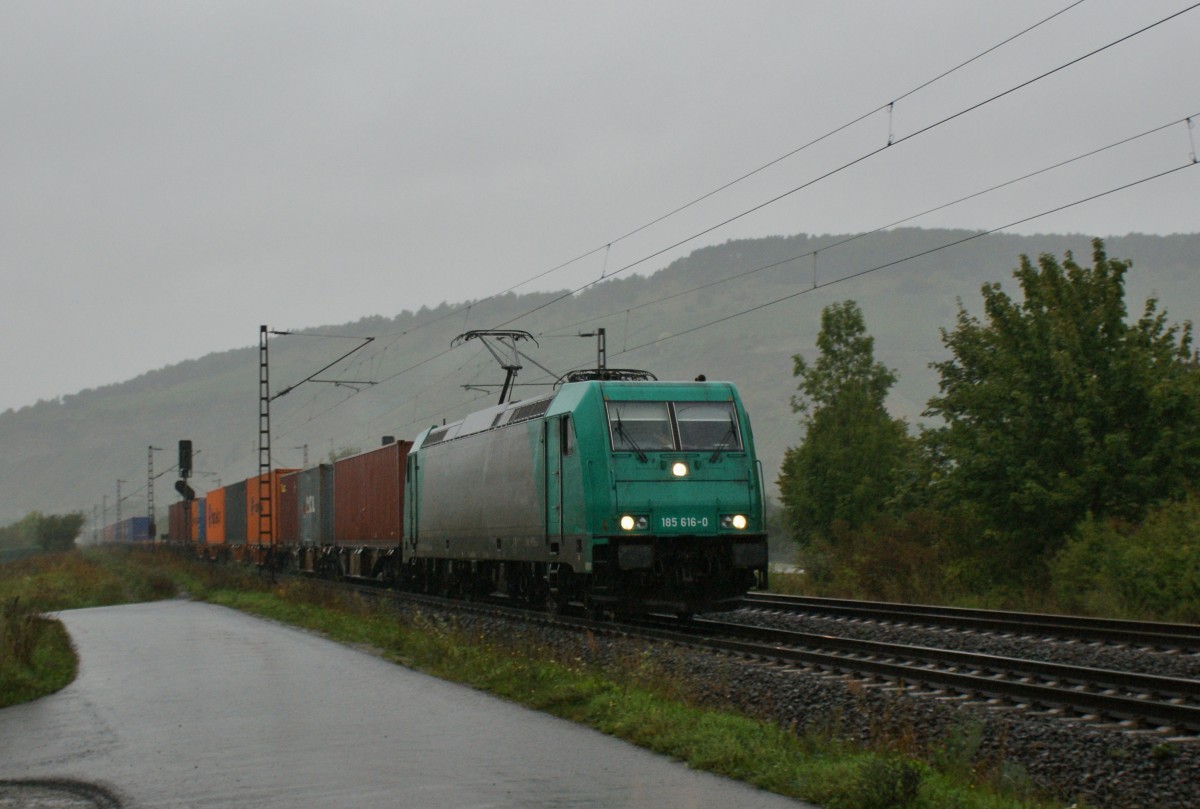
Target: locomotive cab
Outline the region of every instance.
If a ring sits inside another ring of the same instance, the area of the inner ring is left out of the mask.
[[[633,603],[647,609],[687,614],[736,606],[748,588],[766,586],[767,554],[760,469],[755,458],[750,427],[734,387],[726,383],[600,383],[610,492],[593,538],[593,599],[617,606]]]

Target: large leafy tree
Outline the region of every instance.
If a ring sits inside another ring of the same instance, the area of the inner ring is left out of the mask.
[[[818,537],[831,538],[834,523],[840,521],[855,528],[876,515],[895,491],[899,477],[913,446],[903,422],[889,416],[883,402],[896,379],[894,373],[874,359],[874,339],[867,334],[863,315],[854,300],[828,306],[822,313],[817,346],[820,354],[811,365],[800,355],[794,355],[794,375],[799,378],[799,396],[792,397],[793,410],[801,414],[806,436],[801,444],[786,451],[778,482],[789,528],[802,545]]]
[[[45,515],[35,511],[29,513],[19,522],[0,528],[0,547],[23,548],[39,546],[48,551],[68,550],[72,548],[85,520],[83,513],[73,513],[61,515]]]
[[[1131,263],[1107,258],[1101,240],[1094,241],[1093,267],[1081,267],[1069,252],[1061,265],[1052,255],[1041,255],[1036,266],[1024,255],[1015,274],[1024,300],[1014,301],[996,283],[983,286],[985,321],[970,316],[960,302],[956,328],[941,335],[953,358],[933,364],[940,374],[940,394],[930,400],[927,412],[946,421],[931,436],[948,465],[944,493],[977,509],[1011,568],[1026,568],[1059,548],[1067,534],[1088,514],[1136,519],[1152,502],[1178,495],[1200,478],[1200,382],[1190,323],[1170,326],[1153,298],[1147,301],[1140,319],[1129,322],[1124,301],[1124,280]]]
[[[73,549],[85,519],[82,513],[76,512],[60,515],[50,515],[40,516],[37,525],[36,532],[39,545],[48,551],[63,551]]]
[[[21,548],[33,547],[38,544],[36,530],[41,517],[39,512],[30,512],[22,520],[0,528],[0,547]]]

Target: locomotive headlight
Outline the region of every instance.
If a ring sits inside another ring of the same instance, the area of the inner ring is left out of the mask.
[[[620,526],[624,531],[643,530],[647,530],[649,523],[648,517],[641,515],[622,515],[619,521]]]
[[[686,477],[689,473],[689,469],[687,464],[683,462],[675,462],[672,467],[672,472],[675,477]]]
[[[744,515],[739,514],[735,515],[722,515],[721,520],[721,524],[723,528],[739,530],[744,530],[748,524],[747,518]]]
[[[623,530],[629,531],[633,530],[635,523],[634,518],[630,515],[625,515],[620,518],[620,525]]]

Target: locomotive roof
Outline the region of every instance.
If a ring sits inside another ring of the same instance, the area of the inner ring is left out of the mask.
[[[493,406],[470,414],[460,420],[443,425],[434,425],[416,437],[415,449],[543,416],[573,411],[585,398],[598,392],[603,400],[628,401],[673,400],[683,398],[694,401],[729,401],[738,399],[734,386],[730,382],[686,381],[606,381],[591,380],[563,384],[555,393]]]

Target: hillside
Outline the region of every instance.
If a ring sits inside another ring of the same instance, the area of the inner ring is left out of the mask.
[[[793,353],[813,356],[821,308],[832,302],[852,298],[861,304],[880,359],[900,376],[888,406],[914,424],[938,384],[927,364],[943,356],[938,329],[953,327],[959,297],[973,314],[980,314],[979,286],[999,281],[1011,292],[1018,255],[1071,251],[1090,264],[1090,238],[1082,235],[990,235],[830,286],[830,281],[928,251],[971,234],[965,232],[901,229],[830,247],[846,237],[800,235],[728,242],[699,249],[651,275],[613,278],[509,325],[539,336],[526,353],[556,373],[595,363],[595,339],[576,336],[602,325],[608,333],[609,366],[645,368],[665,379],[706,377],[736,381],[750,410],[767,475],[773,479],[785,449],[801,438],[790,404]],[[145,513],[147,445],[166,448],[155,455],[156,471],[171,467],[178,438],[192,438],[198,451],[196,488],[201,491],[256,473],[258,417],[258,324],[247,323],[247,348],[207,356],[146,373],[130,381],[83,391],[0,415],[0,525],[15,521],[30,511],[82,510],[90,517],[106,495],[113,520],[117,479],[123,480],[123,515]],[[453,338],[464,330],[501,325],[562,293],[509,294],[497,299],[379,315],[351,323],[304,330],[342,336],[374,336],[376,342],[318,378],[356,384],[308,383],[276,401],[272,407],[275,465],[300,466],[305,445],[312,464],[341,449],[373,447],[382,435],[406,436],[495,400],[496,389],[463,388],[501,382],[503,372],[476,342],[447,351]],[[1200,234],[1156,236],[1134,235],[1106,239],[1109,256],[1134,260],[1127,286],[1127,306],[1136,317],[1146,296],[1157,295],[1173,323],[1200,315]],[[271,339],[272,391],[303,379],[354,345],[352,341],[292,336]],[[176,496],[168,473],[155,482],[159,515]],[[789,295],[790,299],[694,332],[687,330]],[[528,362],[519,383],[545,382],[546,373]],[[520,387],[518,399],[547,388]]]

